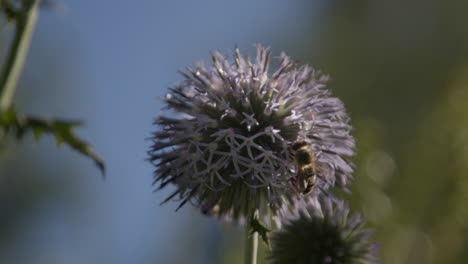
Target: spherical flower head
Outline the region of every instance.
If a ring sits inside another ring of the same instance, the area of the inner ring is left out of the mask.
[[[300,139],[310,146],[316,180],[313,195],[336,185],[344,188],[351,180],[352,166],[346,157],[353,155],[354,139],[349,133],[351,127],[343,103],[337,98],[331,96],[331,92],[324,88],[328,78],[307,65],[299,66],[283,53],[279,58],[280,65],[275,71],[269,72],[270,50],[258,45],[255,63],[250,58],[241,56],[239,50],[235,50],[232,61],[218,52],[212,53],[212,65],[206,68],[202,62],[182,73],[184,80],[172,87],[164,100],[171,115],[159,116],[154,123],[160,127],[153,135],[153,145],[149,152],[151,160],[155,166],[155,181],[161,189],[170,183],[176,185],[176,191],[165,200],[176,198],[182,200],[179,208],[189,201],[201,207],[202,212],[240,221],[258,212],[260,217],[275,216],[283,201],[302,195],[293,184],[299,168],[290,145]]]
[[[378,246],[370,241],[371,230],[364,228],[366,221],[357,213],[349,217],[349,208],[347,204],[342,201],[325,197],[318,199],[314,198],[295,203],[291,209],[282,219],[282,228],[272,234],[272,249],[270,257],[273,264],[355,264],[378,263],[376,256]]]

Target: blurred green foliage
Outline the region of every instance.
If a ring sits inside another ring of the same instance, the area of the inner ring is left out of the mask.
[[[468,245],[468,211],[467,206],[468,180],[465,170],[468,165],[466,150],[468,145],[468,17],[466,13],[468,2],[460,0],[450,1],[386,1],[359,0],[355,1],[329,1],[323,8],[325,13],[311,25],[308,35],[312,36],[313,44],[307,49],[301,50],[301,60],[319,67],[329,74],[333,79],[329,86],[345,103],[352,116],[358,145],[357,149],[355,182],[352,188],[352,207],[356,210],[362,210],[375,229],[375,240],[381,244],[380,257],[383,263],[465,263]]]

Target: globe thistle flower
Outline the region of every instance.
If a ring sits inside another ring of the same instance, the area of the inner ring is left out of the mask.
[[[181,73],[184,79],[173,87],[163,100],[171,114],[158,117],[154,123],[160,127],[152,136],[153,144],[149,153],[150,159],[155,166],[155,184],[159,182],[159,189],[173,183],[177,189],[164,202],[177,198],[181,201],[179,208],[188,202],[192,202],[205,213],[236,220],[242,220],[252,216],[256,212],[262,217],[275,216],[283,201],[302,195],[291,183],[295,179],[298,168],[290,147],[294,141],[303,140],[312,148],[314,157],[312,164],[318,173],[313,195],[336,185],[344,188],[350,181],[353,168],[347,157],[353,155],[354,139],[349,133],[351,127],[343,103],[337,98],[331,96],[331,92],[324,87],[329,78],[307,65],[299,66],[283,53],[279,58],[280,65],[275,71],[269,72],[270,50],[258,45],[255,63],[236,49],[231,61],[219,52],[212,53],[212,66],[206,67],[201,62]]]
[[[282,228],[274,232],[271,237],[272,247],[270,258],[274,264],[315,264],[321,264],[325,263],[330,264],[352,264],[379,263],[376,257],[377,249],[377,244],[370,242],[371,230],[364,228],[366,220],[361,217],[359,213],[349,216],[349,208],[347,204],[339,200],[323,197],[319,199],[314,198],[305,200],[294,204],[293,208],[282,218]]]

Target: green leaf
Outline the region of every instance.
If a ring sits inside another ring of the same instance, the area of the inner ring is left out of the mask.
[[[26,132],[32,131],[35,138],[37,141],[44,133],[48,133],[54,135],[58,147],[59,146],[64,143],[71,147],[71,148],[92,159],[100,170],[103,176],[105,175],[105,166],[101,157],[93,150],[92,146],[80,138],[74,133],[73,129],[83,124],[81,122],[60,120],[56,119],[49,119],[26,116],[18,113],[12,108],[0,114],[0,126],[7,132],[13,129],[16,133],[16,136],[19,141]]]
[[[44,134],[45,130],[41,127],[33,127],[32,129],[34,137],[36,141],[37,143],[43,134]]]
[[[257,217],[252,217],[249,224],[250,226],[250,233],[252,234],[256,232],[258,232],[265,244],[269,247],[270,245],[268,237],[268,233],[272,231],[266,227]]]
[[[0,114],[0,124],[5,127],[11,126],[16,124],[16,119],[17,121],[16,115],[16,111],[12,108],[10,108],[10,109],[1,113]]]

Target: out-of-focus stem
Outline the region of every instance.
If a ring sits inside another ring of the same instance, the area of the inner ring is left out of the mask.
[[[0,100],[0,112],[5,111],[11,107],[18,81],[23,68],[24,62],[27,54],[31,39],[38,16],[38,8],[40,0],[32,0],[28,1],[24,1],[22,9],[18,13],[15,19],[16,27],[15,35],[8,54],[4,68],[0,77],[0,89],[1,93]]]
[[[253,234],[250,234],[250,228],[248,224],[247,226],[247,230],[246,234],[247,238],[245,250],[245,264],[256,264],[257,262],[258,241],[258,232],[254,232]]]

